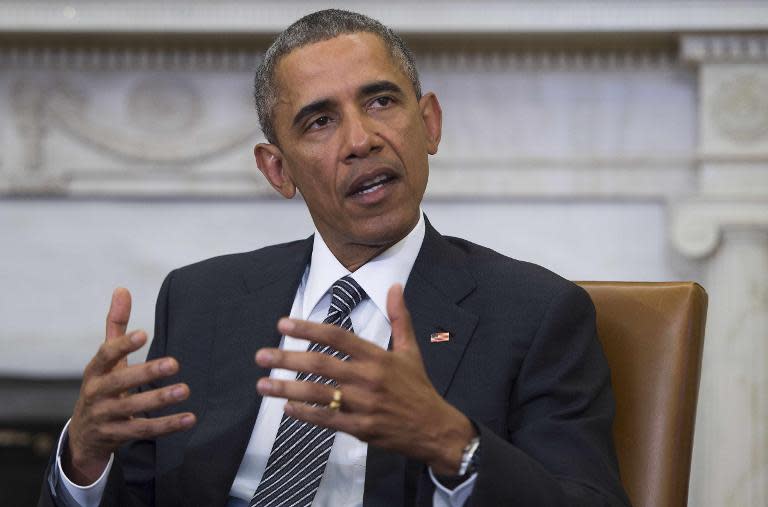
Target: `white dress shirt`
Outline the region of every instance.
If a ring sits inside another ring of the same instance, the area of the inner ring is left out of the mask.
[[[387,291],[396,282],[404,286],[423,242],[425,231],[423,214],[413,230],[399,242],[351,274],[368,295],[350,314],[356,335],[386,349],[392,332],[386,309]],[[323,477],[313,503],[314,506],[354,507],[363,505],[367,444],[346,433],[337,431]],[[285,399],[266,397],[262,400],[252,434],[232,485],[228,507],[247,506],[262,477],[283,413]],[[320,234],[316,230],[311,260],[305,271],[295,297],[290,315],[293,318],[322,322],[327,315],[331,299],[330,290],[335,281],[351,273],[331,253]],[[112,460],[102,476],[92,485],[83,488],[70,482],[63,473],[58,459],[53,483],[67,505],[73,500],[83,507],[96,506],[102,495]],[[432,501],[435,507],[456,507],[462,505],[473,491],[475,475],[451,491],[436,481],[430,470],[430,476],[437,487]],[[284,335],[280,347],[285,350],[306,351],[309,341]],[[273,369],[270,376],[277,379],[289,380],[295,378],[296,372],[280,369]],[[66,426],[58,447],[61,448],[66,432]]]

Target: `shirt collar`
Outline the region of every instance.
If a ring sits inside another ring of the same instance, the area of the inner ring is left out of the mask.
[[[404,287],[422,244],[425,234],[425,223],[423,214],[420,210],[419,220],[413,229],[401,240],[359,268],[352,274],[352,278],[365,290],[371,300],[387,319],[386,302],[387,293],[392,284],[399,283]],[[315,307],[338,279],[350,273],[331,252],[319,232],[315,230],[312,253],[303,301],[303,318],[307,319]]]

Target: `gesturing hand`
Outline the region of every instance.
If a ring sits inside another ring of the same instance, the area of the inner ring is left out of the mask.
[[[428,464],[438,474],[448,475],[457,474],[463,448],[476,433],[466,417],[437,393],[427,376],[400,286],[396,285],[388,290],[387,309],[392,327],[392,351],[387,351],[336,326],[291,319],[281,319],[277,328],[284,334],[328,345],[349,355],[351,360],[345,361],[317,352],[293,352],[270,348],[257,351],[256,361],[260,366],[315,373],[336,380],[342,393],[342,408],[337,411],[307,403],[326,405],[333,399],[334,387],[318,383],[261,378],[256,386],[262,395],[288,398],[284,413],[295,418],[348,433],[379,447],[393,450]]]
[[[68,448],[62,463],[66,476],[74,482],[83,485],[92,483],[99,477],[107,465],[111,453],[126,441],[139,438],[151,438],[191,427],[195,422],[194,414],[184,413],[156,418],[133,417],[135,414],[164,407],[185,399],[189,396],[189,388],[183,383],[130,395],[128,390],[176,373],[179,366],[175,359],[166,357],[128,367],[126,355],[139,349],[146,342],[147,336],[142,330],[126,334],[131,308],[131,297],[128,290],[119,288],[114,291],[106,322],[106,339],[84,370],[82,385],[68,430]]]

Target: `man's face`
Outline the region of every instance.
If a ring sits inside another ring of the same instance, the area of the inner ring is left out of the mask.
[[[316,226],[331,248],[349,245],[386,246],[403,238],[418,220],[419,207],[428,180],[428,155],[436,153],[441,131],[441,112],[435,96],[429,93],[417,101],[411,82],[395,62],[379,37],[366,32],[343,35],[297,49],[282,58],[275,71],[279,94],[273,116],[278,145],[260,145],[256,147],[257,165],[284,197],[293,197],[296,187],[301,192]]]

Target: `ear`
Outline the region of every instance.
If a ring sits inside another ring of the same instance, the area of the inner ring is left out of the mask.
[[[296,192],[296,186],[283,164],[283,156],[279,147],[273,144],[263,143],[258,143],[254,149],[254,153],[257,165],[260,170],[272,186],[284,197],[288,199],[293,198]]]
[[[422,119],[424,123],[427,140],[428,152],[431,156],[437,153],[441,137],[442,127],[442,110],[438,100],[434,93],[430,92],[421,97],[419,103]]]

